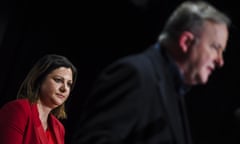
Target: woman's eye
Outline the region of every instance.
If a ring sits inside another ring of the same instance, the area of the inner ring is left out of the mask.
[[[57,82],[61,82],[61,79],[57,78],[53,79]]]
[[[72,83],[68,83],[68,85],[71,89],[72,86]]]

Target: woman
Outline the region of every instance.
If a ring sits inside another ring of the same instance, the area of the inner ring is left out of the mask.
[[[64,104],[68,97],[75,84],[77,75],[77,69],[66,57],[58,55],[47,55],[41,58],[33,67],[28,74],[23,82],[20,87],[17,95],[18,99],[13,101],[9,102],[2,107],[0,111],[0,143],[3,144],[64,144],[65,129],[61,122],[57,119],[65,119],[66,117],[65,109]]]

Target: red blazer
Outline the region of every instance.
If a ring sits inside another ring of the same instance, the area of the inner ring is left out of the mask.
[[[0,143],[3,144],[46,144],[48,143],[47,138],[40,121],[38,112],[36,104],[30,104],[28,100],[24,99],[19,99],[10,102],[4,105],[0,110]],[[50,122],[49,121],[49,125],[53,130],[53,134],[57,141],[57,144],[64,144],[65,129],[61,122],[53,115],[51,114],[49,118]]]

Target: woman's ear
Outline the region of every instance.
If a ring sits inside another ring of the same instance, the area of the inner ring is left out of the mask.
[[[179,44],[180,48],[184,54],[185,53],[186,53],[192,45],[194,41],[194,37],[193,33],[188,31],[184,31],[180,36],[179,40]]]

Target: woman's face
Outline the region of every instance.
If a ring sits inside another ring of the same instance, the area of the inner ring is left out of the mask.
[[[51,108],[55,108],[60,105],[64,103],[68,97],[70,93],[73,81],[73,77],[72,70],[69,68],[63,67],[59,67],[47,75],[41,86],[40,91],[40,100],[42,103],[43,104]]]

